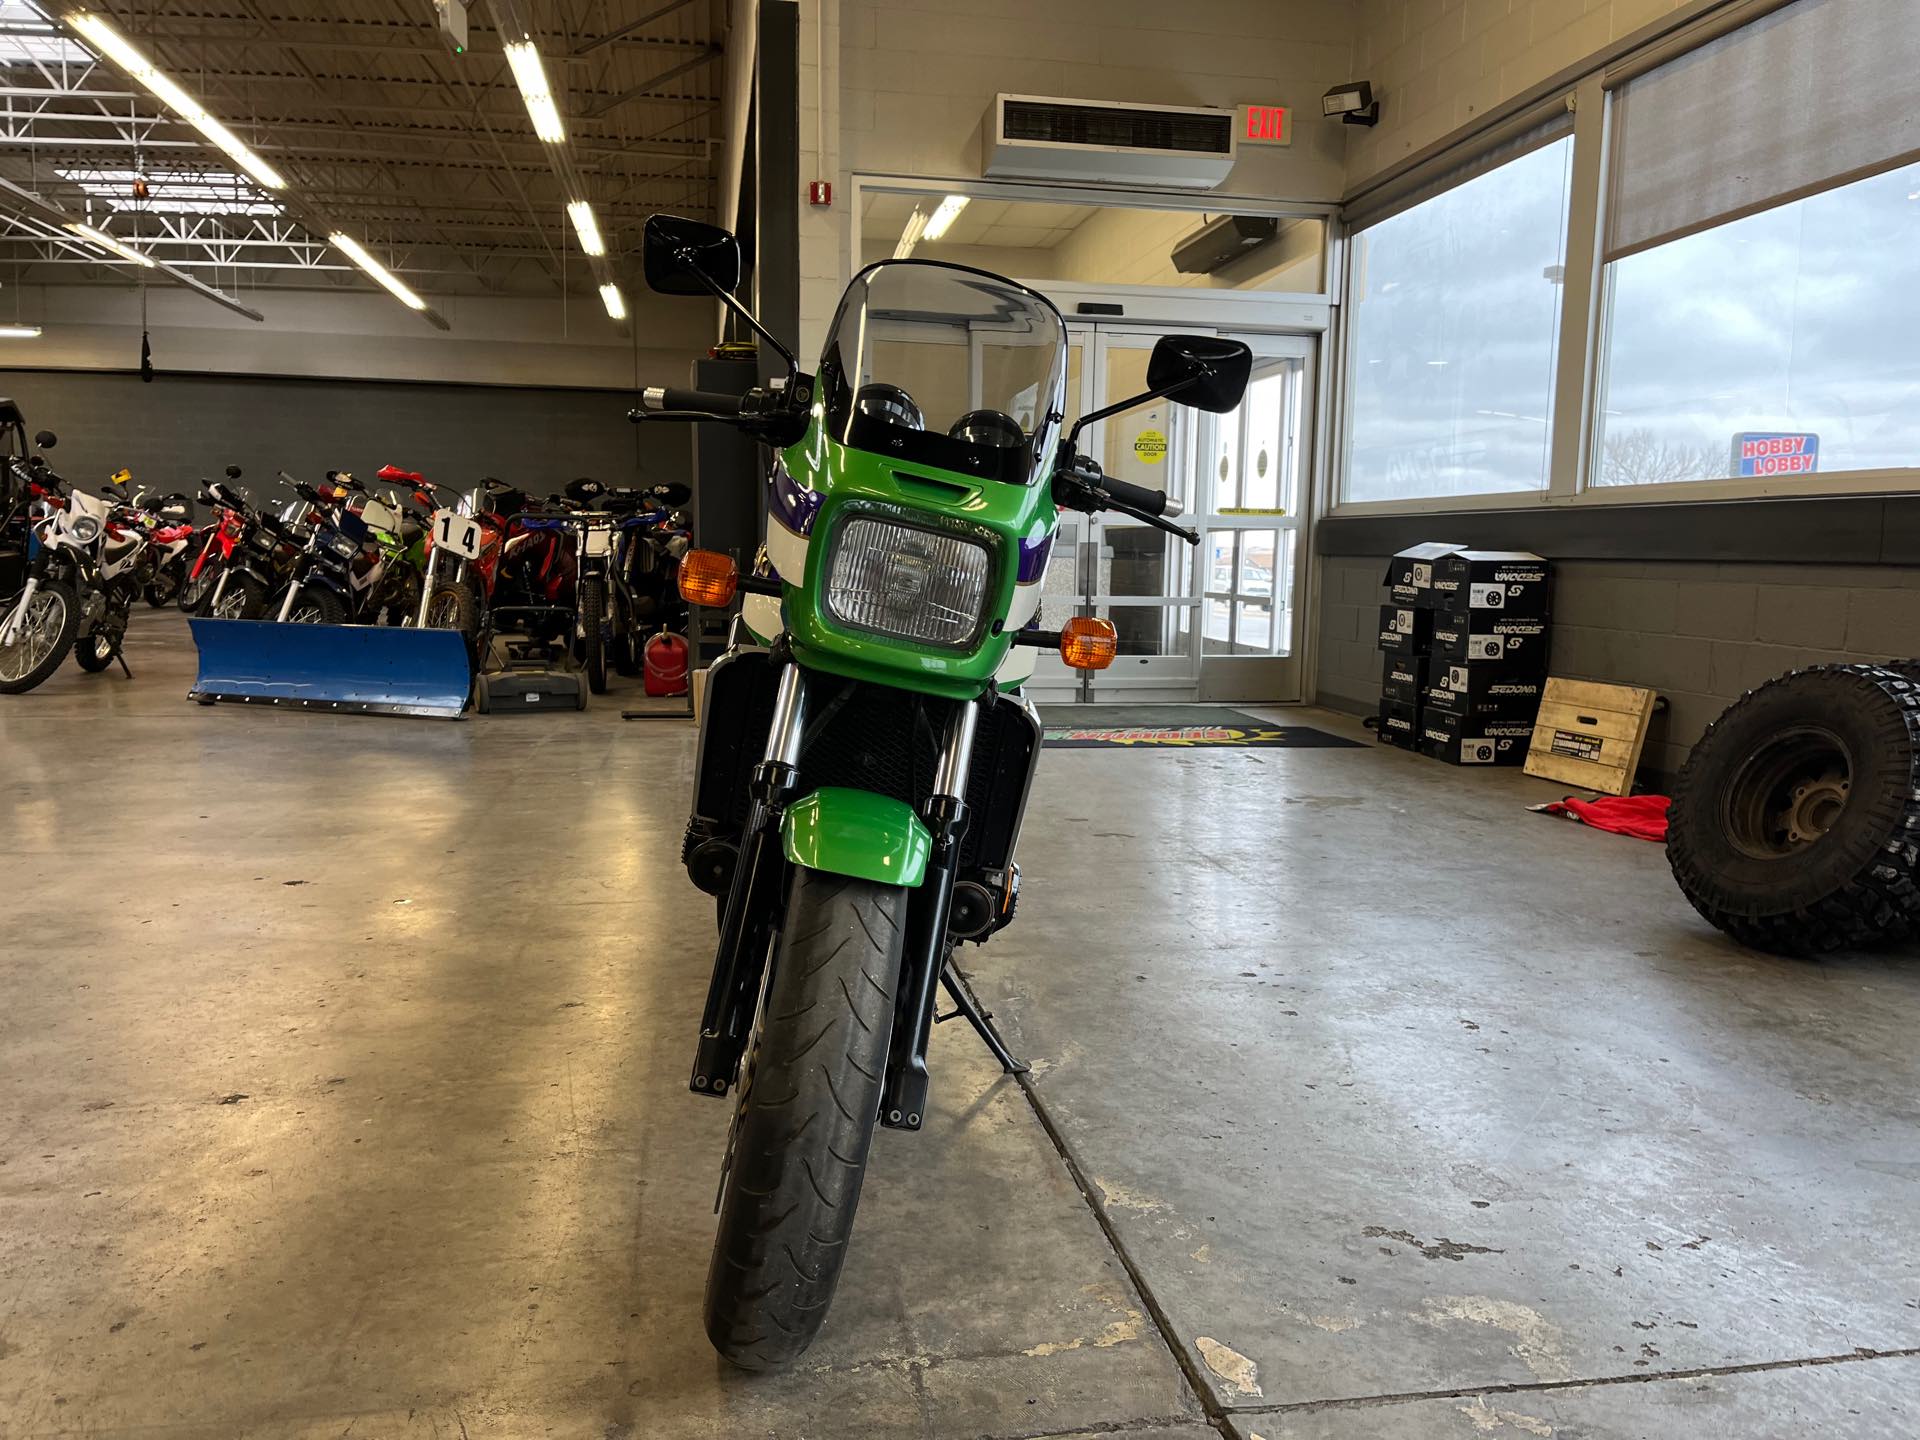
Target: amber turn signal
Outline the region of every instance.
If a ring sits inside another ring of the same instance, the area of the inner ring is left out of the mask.
[[[678,583],[680,594],[690,604],[715,608],[725,606],[733,599],[738,587],[739,576],[737,564],[731,557],[720,552],[692,550],[685,555],[680,564]]]
[[[1089,617],[1075,617],[1067,621],[1060,632],[1060,654],[1069,667],[1084,670],[1101,670],[1111,665],[1117,654],[1117,632],[1109,620]]]

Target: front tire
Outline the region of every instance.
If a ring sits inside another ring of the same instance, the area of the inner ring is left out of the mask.
[[[605,694],[608,688],[607,671],[607,650],[605,633],[606,595],[604,582],[597,578],[581,580],[579,591],[579,604],[583,646],[583,660],[589,687],[593,694]]]
[[[736,1104],[729,1166],[723,1183],[719,1223],[707,1284],[705,1326],[720,1356],[746,1370],[768,1370],[789,1364],[807,1348],[823,1323],[845,1258],[880,1103],[898,984],[908,889],[797,868],[790,891],[783,932]]]
[[[28,612],[12,645],[0,649],[0,695],[30,692],[54,673],[73,646],[79,618],[75,592],[66,581],[48,581],[41,584],[28,602]]]
[[[1914,875],[1920,843],[1920,686],[1892,670],[1866,664],[1803,669],[1770,681],[1731,706],[1694,747],[1673,792],[1666,853],[1681,891],[1706,919],[1741,943],[1774,953],[1809,954],[1909,939],[1920,931],[1920,890]]]
[[[340,596],[330,589],[321,586],[307,585],[302,587],[288,615],[288,623],[343,625],[348,623],[348,611]]]
[[[236,571],[230,576],[218,603],[209,612],[214,618],[251,620],[261,618],[267,606],[267,594],[265,586],[251,575]]]

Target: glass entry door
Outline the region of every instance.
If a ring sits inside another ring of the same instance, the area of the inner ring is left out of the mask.
[[[1218,417],[1158,401],[1096,423],[1079,442],[1110,476],[1166,492],[1182,503],[1179,523],[1202,533],[1198,548],[1125,516],[1063,514],[1050,561],[1042,613],[1043,624],[1053,629],[1074,613],[1108,618],[1119,633],[1119,655],[1111,669],[1086,675],[1070,670],[1052,652],[1042,652],[1031,687],[1040,701],[1093,700],[1299,699],[1296,623],[1305,586],[1298,550],[1309,441],[1311,340],[1282,336],[1241,336],[1255,351],[1254,377],[1242,406]],[[1069,322],[1073,347],[1069,372],[1068,419],[1142,392],[1151,348],[1161,334],[1194,327],[1133,328]]]

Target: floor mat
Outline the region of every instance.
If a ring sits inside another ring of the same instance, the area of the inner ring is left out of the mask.
[[[1046,745],[1053,748],[1177,749],[1210,748],[1360,748],[1359,742],[1310,727],[1261,720],[1229,708],[1199,705],[1054,705],[1040,707]]]

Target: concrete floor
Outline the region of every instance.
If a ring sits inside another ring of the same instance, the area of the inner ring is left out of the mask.
[[[711,947],[710,913],[675,864],[693,736],[684,724],[622,724],[616,707],[452,724],[202,709],[183,701],[191,657],[178,616],[141,615],[128,648],[139,679],[66,670],[34,696],[0,698],[0,819],[11,858],[0,914],[0,1436],[1023,1437],[1118,1433],[1158,1440],[1494,1436],[1910,1436],[1920,1431],[1920,968],[1909,955],[1797,964],[1743,953],[1700,924],[1672,887],[1658,848],[1524,813],[1550,786],[1372,749],[1048,755],[1030,813],[1021,919],[966,963],[1034,1074],[1030,1093],[999,1075],[960,1026],[936,1032],[936,1110],[920,1136],[881,1132],[852,1255],[824,1338],[790,1375],[746,1378],[713,1358],[698,1323],[725,1110],[684,1088]]]

